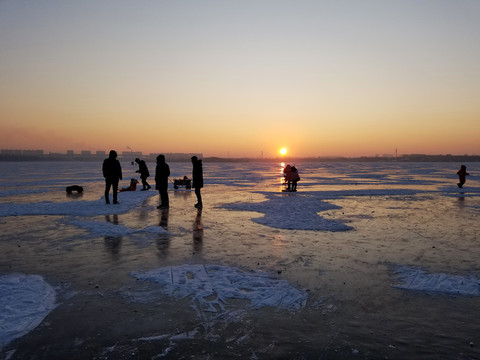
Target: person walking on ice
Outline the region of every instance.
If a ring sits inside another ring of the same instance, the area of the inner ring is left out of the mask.
[[[460,188],[462,188],[466,181],[466,176],[471,174],[466,172],[466,167],[465,165],[461,165],[461,167],[457,174],[459,177],[459,183],[456,185]]]
[[[150,175],[148,168],[146,165],[145,161],[138,158],[136,158],[135,161],[139,166],[139,168],[136,172],[136,173],[140,173],[140,177],[142,182],[143,187],[142,191],[148,190],[152,187],[148,184],[147,179]]]

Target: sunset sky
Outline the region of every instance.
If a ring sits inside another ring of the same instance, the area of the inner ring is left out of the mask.
[[[240,157],[277,156],[279,149],[285,146],[291,156],[353,156],[400,153],[455,154],[480,154],[480,1],[476,0],[201,0],[144,1],[120,0],[0,0],[0,149],[42,149],[48,152],[91,150],[141,151],[145,153],[194,152],[207,156]]]

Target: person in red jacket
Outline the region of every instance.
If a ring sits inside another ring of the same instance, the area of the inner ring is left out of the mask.
[[[459,177],[459,183],[456,185],[460,188],[462,188],[466,181],[466,176],[471,174],[466,172],[466,167],[465,165],[461,165],[461,167],[457,174]]]
[[[297,190],[297,183],[300,179],[298,171],[295,166],[292,166],[291,169],[290,175],[292,183],[291,190],[291,191],[296,192]]]
[[[138,185],[138,180],[132,178],[129,186],[125,188],[125,187],[119,190],[119,192],[130,191],[136,191],[137,183]]]

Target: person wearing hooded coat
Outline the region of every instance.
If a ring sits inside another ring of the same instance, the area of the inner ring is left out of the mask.
[[[150,175],[148,168],[144,160],[140,160],[139,158],[136,158],[135,161],[139,166],[139,169],[135,172],[140,174],[140,176],[142,183],[143,187],[142,191],[148,190],[152,187],[148,184],[147,179]]]
[[[110,204],[109,196],[110,188],[112,188],[113,194],[113,204],[118,204],[117,198],[119,181],[122,180],[122,171],[120,163],[117,159],[117,154],[115,150],[111,150],[108,158],[104,160],[102,168],[104,179],[105,177],[105,200],[106,204]]]
[[[191,160],[193,165],[192,176],[193,183],[192,186],[195,190],[195,192],[197,199],[197,204],[193,205],[197,208],[202,208],[203,206],[201,194],[201,189],[203,186],[203,171],[202,160],[199,160],[196,156],[192,156]]]
[[[168,183],[168,178],[170,175],[170,170],[169,166],[165,161],[165,155],[158,155],[156,160],[157,162],[155,176],[156,190],[160,191],[159,192],[160,198],[160,205],[156,208],[163,209],[169,208]]]

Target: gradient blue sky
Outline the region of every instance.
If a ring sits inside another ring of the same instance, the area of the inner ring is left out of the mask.
[[[480,0],[338,0],[182,1],[0,0],[0,148],[43,149],[47,151],[131,149],[145,152],[200,152],[208,156],[276,156],[280,147],[287,147],[292,156],[365,155],[403,153],[425,153],[480,154]]]

